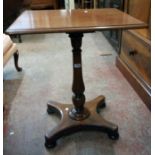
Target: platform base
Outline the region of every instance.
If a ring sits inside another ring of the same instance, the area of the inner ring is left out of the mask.
[[[93,100],[85,103],[85,110],[83,111],[89,111],[89,113],[88,117],[84,117],[86,118],[81,120],[76,120],[76,119],[71,117],[71,114],[73,110],[73,105],[69,104],[61,104],[56,102],[50,101],[48,102],[47,107],[47,112],[50,114],[58,113],[61,117],[61,121],[58,126],[48,133],[46,134],[45,139],[45,145],[47,148],[51,148],[55,147],[58,139],[66,135],[67,135],[80,131],[88,130],[91,131],[99,131],[107,133],[110,139],[117,140],[119,137],[118,130],[118,126],[114,124],[107,121],[98,114],[100,110],[100,108],[104,108],[105,106],[105,97],[103,96],[99,96]]]

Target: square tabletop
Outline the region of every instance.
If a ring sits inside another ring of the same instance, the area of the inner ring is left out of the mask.
[[[124,29],[139,28],[143,28],[147,26],[145,23],[129,15],[128,14],[117,9],[111,8],[105,8],[103,9],[86,9],[64,10],[27,10],[22,13],[13,23],[6,31],[6,33],[11,34],[22,34],[41,33],[45,33],[64,32],[85,32],[101,30],[114,29]]]

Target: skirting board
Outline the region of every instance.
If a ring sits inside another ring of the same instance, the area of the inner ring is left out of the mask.
[[[123,61],[118,57],[116,59],[116,65],[128,81],[137,93],[141,98],[150,111],[151,111],[151,88],[145,83],[144,82],[141,78],[135,75]]]

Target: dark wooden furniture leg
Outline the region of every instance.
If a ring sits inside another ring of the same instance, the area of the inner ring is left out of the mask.
[[[22,68],[18,66],[18,60],[19,56],[18,49],[14,54],[14,61],[15,67],[18,72],[22,71]]]
[[[115,140],[119,138],[118,130],[118,126],[105,120],[98,114],[101,107],[105,107],[105,97],[103,96],[99,96],[93,100],[85,103],[85,99],[84,90],[85,90],[82,73],[81,52],[81,48],[83,33],[78,32],[76,33],[69,33],[69,35],[73,49],[72,51],[73,53],[73,86],[72,84],[73,95],[72,99],[74,106],[70,104],[63,104],[52,101],[49,101],[47,105],[47,111],[49,114],[56,113],[60,115],[61,117],[61,121],[59,125],[51,131],[45,135],[45,145],[47,148],[51,148],[55,146],[58,139],[62,137],[63,136],[80,131],[89,130],[93,130],[97,131],[106,132],[111,139]]]
[[[22,43],[21,35],[19,35],[21,34],[17,35],[19,43]]]

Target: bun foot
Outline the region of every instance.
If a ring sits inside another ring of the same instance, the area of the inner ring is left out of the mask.
[[[108,137],[113,140],[118,140],[119,139],[119,135],[118,131],[114,131],[116,132],[110,132],[108,133]]]
[[[56,147],[57,143],[56,145],[56,142],[48,143],[46,141],[45,146],[46,148],[51,149],[55,147]]]

